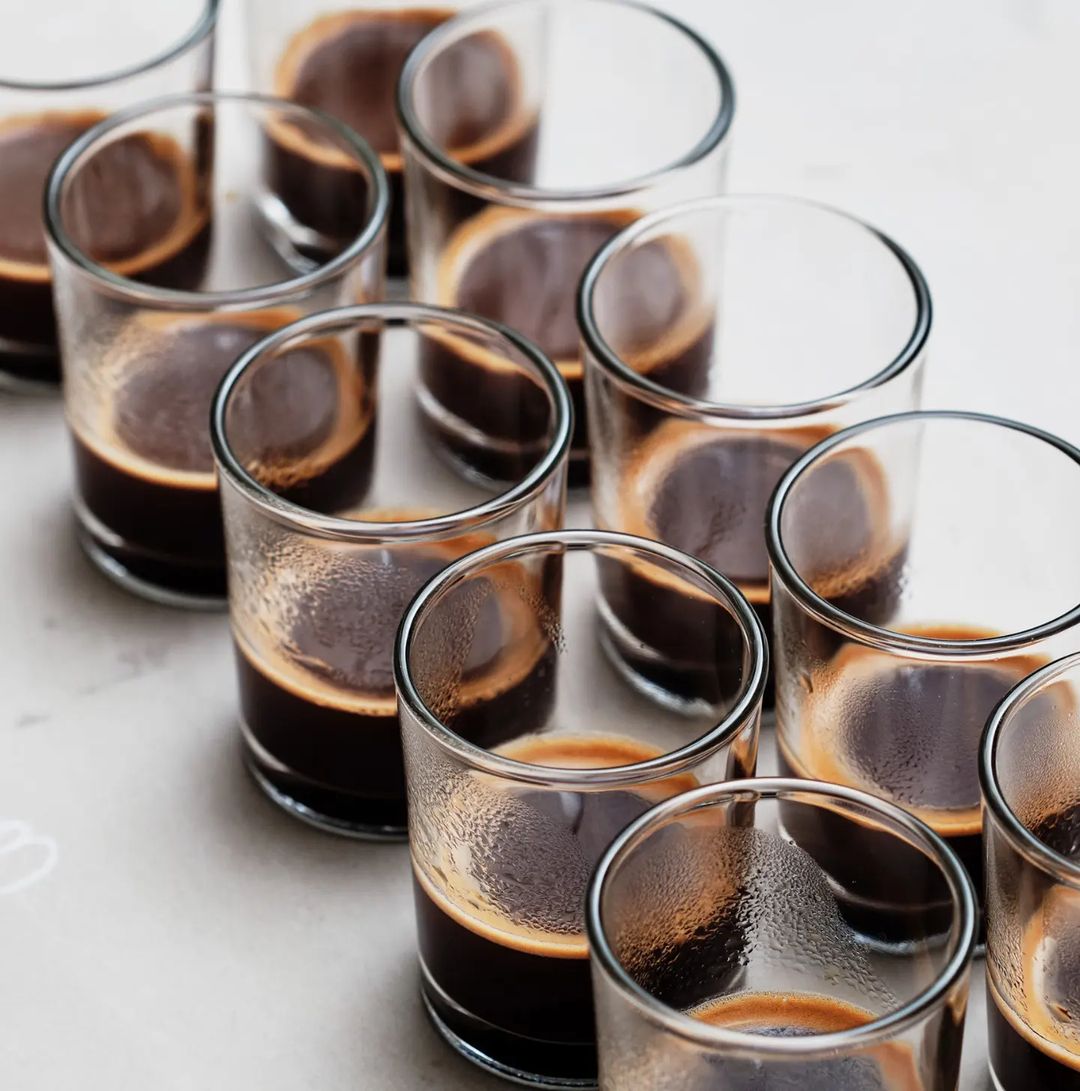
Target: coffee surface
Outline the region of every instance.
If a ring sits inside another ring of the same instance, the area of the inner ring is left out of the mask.
[[[989,714],[1014,684],[1039,665],[1032,657],[991,662],[918,662],[864,647],[848,646],[824,669],[803,702],[801,740],[787,747],[805,775],[846,783],[885,795],[918,814],[938,832],[948,836],[981,833],[981,801],[977,756],[980,738]],[[953,625],[905,626],[905,633],[944,640],[984,639],[995,634],[987,630]]]
[[[716,999],[689,1012],[695,1018],[711,1025],[745,1033],[770,1037],[787,1036],[796,1037],[837,1033],[864,1025],[874,1019],[872,1013],[845,1002],[813,994],[783,993],[741,993]]]
[[[241,355],[269,333],[273,326],[262,322],[255,325],[207,320],[180,324],[173,329],[151,337],[145,355],[129,371],[115,397],[115,433],[125,447],[152,463],[192,473],[213,473],[213,460],[209,436],[209,419],[212,400],[222,378]],[[287,382],[275,381],[275,365],[265,369],[252,382],[252,394],[262,421],[260,427],[274,435],[274,448],[314,447],[329,436],[335,422],[338,384],[331,360],[313,349],[296,348],[289,355],[293,365],[288,371]],[[266,423],[265,413],[273,413],[280,406],[273,424]]]
[[[365,138],[378,153],[395,152],[398,146],[395,99],[397,80],[405,60],[418,42],[432,29],[452,14],[449,9],[432,8],[395,11],[359,11],[321,18],[297,35],[289,47],[279,78],[288,97],[302,105],[321,109],[340,119]]]
[[[60,154],[74,139],[103,118],[103,114],[92,112],[49,114],[9,118],[0,125],[0,258],[14,262],[44,266],[47,259],[41,213],[45,183],[52,166]]]
[[[1047,888],[1023,929],[1021,967],[1023,992],[1019,997],[1020,1016],[1021,1032],[1056,1059],[1075,1068],[1074,1078],[1080,1083],[1080,892],[1063,885]],[[1080,804],[1046,817],[1032,829],[1032,833],[1052,849],[1074,860],[1080,843]]]
[[[449,293],[453,304],[464,310],[501,321],[537,344],[557,362],[576,361],[579,357],[579,334],[575,312],[575,288],[586,266],[598,249],[630,220],[625,214],[565,217],[521,216],[501,211],[483,214],[467,225],[469,255],[450,275],[454,281]],[[669,266],[667,276],[657,275],[658,290],[678,291]]]
[[[392,700],[394,689],[392,654],[395,635],[403,613],[419,587],[444,568],[453,557],[442,551],[427,552],[421,547],[390,548],[372,551],[357,567],[355,577],[336,580],[329,586],[316,588],[300,596],[292,612],[294,618],[284,651],[307,671],[337,688],[376,698]],[[498,629],[502,618],[493,603],[481,623]]]
[[[280,63],[276,80],[279,93],[301,104],[326,111],[359,132],[383,158],[388,169],[399,170],[396,101],[397,82],[408,55],[426,34],[455,13],[449,8],[434,7],[398,10],[365,10],[326,16],[315,21],[293,38]],[[505,43],[493,33],[469,35],[433,61],[425,77],[424,105],[426,126],[445,149],[470,160],[470,147],[495,139],[500,128],[510,122],[517,107],[515,62]]]
[[[723,1081],[722,1086],[730,1091],[918,1091],[923,1087],[910,1046],[897,1041],[828,1060],[808,1059],[785,1062],[773,1059],[756,1062],[717,1058],[711,1063]],[[840,1033],[872,1022],[874,1014],[854,1005],[820,995],[792,993],[742,993],[718,999],[688,1013],[710,1025],[766,1038],[797,1037]]]
[[[538,955],[557,953],[561,957],[587,957],[583,929],[583,893],[597,859],[622,829],[656,802],[697,785],[694,776],[687,774],[648,784],[601,791],[579,792],[521,788],[508,791],[500,805],[505,821],[494,822],[482,835],[484,854],[469,875],[450,875],[453,904],[443,895],[435,895],[459,923],[495,941]],[[634,764],[661,756],[662,751],[651,745],[620,736],[583,736],[533,733],[496,746],[495,754],[529,764],[568,769],[598,769]],[[471,809],[478,804],[467,789],[453,805]]]
[[[731,433],[712,442],[695,442],[672,457],[667,470],[656,483],[647,510],[647,524],[666,542],[701,559],[738,582],[763,584],[769,575],[763,528],[767,503],[779,479],[812,440],[799,445],[764,433],[743,436]],[[857,537],[866,538],[870,533],[869,512],[861,511],[853,526]],[[852,476],[835,487],[859,490],[861,483]]]

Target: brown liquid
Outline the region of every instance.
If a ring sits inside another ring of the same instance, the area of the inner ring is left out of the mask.
[[[713,429],[667,420],[639,445],[637,456],[622,475],[616,529],[665,542],[703,560],[735,582],[758,614],[770,642],[772,638],[767,556],[763,530],[767,503],[780,477],[803,452],[828,435],[830,430],[809,428],[762,432]],[[867,456],[831,462],[816,478],[822,526],[830,526],[829,503],[848,512],[837,524],[851,541],[851,572],[834,574],[833,587],[822,591],[842,608],[864,607],[876,597],[875,613],[887,606],[890,565],[866,566],[866,558],[885,554],[893,546],[882,539],[885,488],[878,465]],[[622,585],[607,588],[608,601],[622,624],[664,660],[716,662],[710,648],[702,646],[695,655],[691,642],[701,623],[690,611],[693,598],[654,568],[624,569]],[[824,555],[836,556],[835,546],[822,545]],[[770,686],[765,707],[773,702]],[[699,594],[702,611],[709,605]]]
[[[766,1061],[759,1063],[718,1059],[712,1063],[718,1082],[726,1091],[921,1091],[923,1085],[910,1047],[898,1041],[873,1047],[851,1055],[825,1060]],[[876,1017],[869,1011],[825,996],[797,993],[741,993],[714,1000],[687,1013],[701,1021],[720,1028],[765,1037],[799,1037],[838,1033],[866,1025]],[[951,1056],[939,1058],[939,1064],[959,1068],[960,1031],[956,1029]],[[951,1086],[946,1079],[941,1086]]]
[[[1063,886],[1050,887],[1024,929],[1020,962],[1021,992],[1006,982],[1006,992],[1016,998],[1014,1004],[1007,1001],[997,982],[995,951],[988,956],[988,995],[989,1052],[993,1071],[1005,1091],[1025,1091],[1029,1088],[1053,1088],[1057,1091],[1080,1091],[1080,893]],[[1051,816],[1033,828],[1032,833],[1056,851],[1075,861],[1080,855],[1080,806]],[[1006,911],[1017,912],[1015,905]]]
[[[187,161],[179,146],[167,138],[135,135],[121,139],[97,154],[94,167],[81,173],[71,185],[70,197],[80,208],[74,224],[64,224],[84,251],[120,275],[178,286],[199,274],[207,257],[209,234],[205,210],[198,207],[195,180],[197,166]],[[10,117],[0,123],[0,338],[9,344],[0,346],[0,370],[18,379],[56,382],[60,376],[50,275],[41,212],[46,177],[59,154],[77,137],[106,116],[94,111]]]
[[[365,138],[380,156],[390,182],[389,271],[392,276],[407,275],[402,158],[398,141],[395,96],[400,69],[416,44],[432,29],[454,14],[453,9],[435,7],[397,10],[355,10],[319,17],[291,39],[277,67],[274,93],[307,106],[318,108],[341,120]],[[504,44],[493,35],[475,35],[457,47],[462,67],[447,75],[457,112],[450,143],[456,157],[481,170],[488,169],[519,146],[532,148],[531,125],[517,119],[519,91],[515,62]],[[363,189],[345,157],[294,128],[279,126],[273,136],[275,190],[300,222],[338,240],[357,231],[363,210]]]
[[[108,376],[97,387],[110,391],[107,404],[93,405],[94,390],[73,389],[71,418],[79,502],[86,516],[101,529],[95,544],[131,575],[156,587],[187,595],[219,597],[225,594],[225,557],[222,522],[209,435],[210,406],[220,380],[240,355],[268,333],[298,316],[289,309],[245,314],[205,314],[162,318],[146,315],[133,320],[118,340]],[[263,413],[274,399],[287,408],[271,428],[276,449],[290,452],[296,467],[289,489],[277,489],[305,506],[331,510],[366,491],[372,464],[370,421],[357,401],[351,413],[339,411],[339,387],[349,381],[350,365],[328,347],[297,349],[282,357],[282,367],[263,369],[252,386]]]
[[[980,895],[983,888],[982,818],[977,756],[982,731],[993,708],[1018,681],[1043,664],[1034,656],[1013,657],[989,663],[902,660],[888,653],[849,644],[834,657],[820,679],[810,681],[803,700],[796,734],[782,729],[778,736],[780,764],[786,774],[845,784],[888,798],[920,817],[948,842],[968,870]],[[884,928],[889,918],[884,907],[895,905],[899,930],[912,926],[903,913],[927,913],[930,927],[947,927],[949,914],[942,889],[937,910],[933,910],[931,867],[919,853],[905,854],[886,833],[868,831],[860,844],[844,819],[801,807],[802,820],[794,835],[845,890],[856,890],[879,910],[866,912]],[[907,626],[909,634],[945,640],[984,639],[998,634],[969,626]],[[876,854],[895,854],[891,878],[886,870],[875,884],[858,873],[858,863]],[[844,844],[840,854],[829,847]]]
[[[461,225],[448,244],[439,266],[436,302],[494,319],[523,334],[555,361],[569,385],[575,412],[572,482],[583,481],[587,436],[582,363],[575,307],[575,289],[589,261],[608,240],[638,216],[630,211],[555,215],[491,207]],[[697,275],[691,257],[676,246],[656,243],[635,250],[627,290],[627,305],[649,317],[637,334],[641,342],[660,343],[659,333],[679,325],[678,336],[664,342],[660,351],[640,355],[639,364],[656,381],[690,394],[700,387],[712,333],[706,319],[695,314],[691,323],[682,318]],[[450,345],[428,358],[423,373],[424,384],[442,406],[488,436],[507,439],[506,420],[517,421],[522,400],[519,374],[491,352]]]
[[[350,580],[345,559],[335,580],[316,582],[307,593],[289,596],[291,622],[272,621],[273,628],[285,630],[281,648],[261,653],[236,633],[242,714],[249,741],[249,755],[260,775],[285,797],[327,824],[367,831],[402,832],[406,816],[404,771],[392,666],[392,649],[401,615],[417,590],[452,560],[492,542],[490,535],[476,533],[446,542],[371,548]],[[483,743],[521,731],[525,716],[544,714],[553,649],[536,629],[531,609],[520,597],[498,594],[487,598],[472,647],[482,660],[459,683],[455,716],[446,718],[455,730]],[[360,518],[390,522],[428,517],[426,511],[358,512]]]
[[[592,793],[563,793],[522,788],[515,792],[519,812],[531,815],[528,828],[517,822],[498,826],[472,878],[456,875],[446,862],[414,862],[415,894],[420,954],[427,977],[425,993],[439,1018],[454,1032],[501,1065],[549,1077],[596,1078],[596,1065],[591,980],[582,920],[587,877],[605,848],[627,824],[657,802],[696,786],[696,778],[686,773],[652,785]],[[522,762],[565,768],[599,768],[638,763],[661,755],[658,749],[630,739],[602,736],[532,735],[501,746],[495,752]],[[526,924],[556,918],[562,922],[561,930]],[[443,893],[445,875],[455,894]],[[537,870],[531,880],[527,877],[530,861]]]

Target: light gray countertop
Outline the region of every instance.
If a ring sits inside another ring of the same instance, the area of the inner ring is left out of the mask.
[[[75,546],[67,500],[70,467],[59,404],[51,399],[0,399],[0,457],[5,483],[0,529],[0,1002],[0,1086],[16,1091],[258,1088],[262,1091],[500,1087],[453,1056],[427,1027],[417,999],[406,850],[341,841],[303,827],[276,810],[249,782],[238,761],[231,655],[224,616],[179,613],[130,598],[90,569]],[[739,89],[730,184],[734,191],[796,192],[848,208],[894,234],[924,267],[936,301],[926,402],[1006,413],[1080,440],[1080,210],[1076,198],[1080,161],[1074,114],[1080,95],[1080,8],[1070,0],[877,0],[672,0],[663,4],[710,33],[732,65]],[[989,1088],[983,1053],[982,975],[974,975],[963,1088]],[[224,82],[237,80],[237,58],[226,42]],[[235,32],[238,12],[229,8],[224,29]]]

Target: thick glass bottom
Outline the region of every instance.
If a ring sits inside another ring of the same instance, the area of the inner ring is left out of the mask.
[[[190,565],[149,556],[120,542],[98,523],[81,505],[76,504],[78,541],[89,559],[111,581],[139,597],[167,606],[206,611],[223,611],[227,607],[225,567]]]
[[[523,1086],[549,1088],[597,1089],[595,1048],[591,1046],[565,1045],[529,1039],[500,1029],[470,1014],[451,1000],[436,984],[421,959],[421,996],[433,1026],[456,1052],[475,1065],[506,1080]]]
[[[395,800],[372,799],[335,790],[285,770],[258,746],[246,726],[242,725],[245,764],[257,784],[272,801],[293,817],[322,831],[361,840],[399,842],[408,839],[403,804]]]

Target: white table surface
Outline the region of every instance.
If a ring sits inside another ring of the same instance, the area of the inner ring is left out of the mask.
[[[224,617],[177,612],[131,599],[91,570],[74,545],[68,505],[68,453],[57,401],[0,398],[0,466],[5,467],[0,559],[0,1087],[14,1091],[258,1088],[263,1091],[500,1087],[451,1054],[426,1025],[416,994],[406,849],[356,844],[310,831],[279,812],[249,783],[237,760],[232,664]],[[738,93],[731,189],[798,193],[844,206],[893,233],[925,268],[936,301],[927,404],[997,411],[1035,422],[1080,442],[1080,217],[1075,109],[1080,96],[1080,9],[1073,0],[823,0],[668,0],[662,4],[712,35],[734,70]],[[976,971],[963,1088],[986,1089],[981,971]],[[237,10],[226,7],[223,82],[237,82]]]

